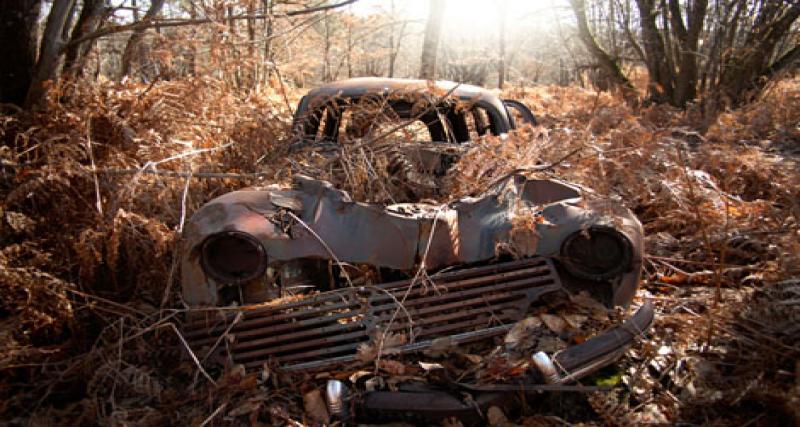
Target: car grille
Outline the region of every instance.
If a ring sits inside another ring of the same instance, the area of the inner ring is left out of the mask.
[[[208,311],[184,325],[184,333],[195,354],[204,359],[211,353],[250,368],[257,368],[266,363],[286,371],[316,370],[356,360],[358,348],[383,331],[405,334],[406,342],[392,348],[393,352],[401,353],[426,349],[439,339],[446,338],[448,344],[460,344],[502,334],[527,313],[529,306],[543,294],[560,289],[560,283],[551,261],[543,258],[530,258],[521,260],[450,271],[432,276],[430,281],[419,281],[409,290],[410,280],[324,292],[298,300],[253,308],[223,309]],[[397,309],[401,300],[403,309]]]

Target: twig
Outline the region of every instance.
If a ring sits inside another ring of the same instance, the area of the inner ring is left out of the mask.
[[[483,189],[482,193],[490,190],[500,183],[512,176],[519,173],[530,172],[543,172],[552,169],[565,161],[585,148],[582,146],[571,151],[557,160],[547,165],[539,165],[520,168],[516,168],[494,180]]]
[[[397,315],[401,308],[406,311],[404,304],[414,286],[423,275],[429,280],[425,266],[425,262],[429,252],[437,224],[439,214],[444,206],[440,206],[435,212],[425,251],[420,262],[417,272],[410,282],[401,300],[397,301],[398,307],[393,313],[390,319],[379,343],[377,355],[375,363],[375,373],[377,374],[380,359],[382,354],[383,344],[392,325],[395,320]],[[408,312],[406,312],[409,318],[409,339],[413,341],[413,320]]]
[[[193,176],[192,172],[190,171],[188,176],[186,180],[186,183],[183,190],[181,200],[181,207],[179,224],[177,229],[178,233],[182,233],[184,228],[186,213],[186,205],[189,187]]]
[[[287,210],[288,215],[300,224],[316,238],[338,265],[350,287],[354,287],[353,283],[343,264],[338,258],[327,243],[312,229],[301,219],[292,212]],[[408,317],[410,329],[413,320],[410,314],[405,308],[402,302],[397,300],[397,298],[388,291],[372,286],[364,286],[367,288],[379,291],[384,293],[394,300],[399,309],[394,312],[389,324],[393,321],[398,310],[403,310]],[[387,327],[378,345],[378,355],[376,359],[376,371],[377,369],[377,364],[380,359],[383,343],[390,328]]]
[[[175,325],[174,323],[167,323],[171,329],[175,332],[181,342],[200,371],[206,379],[214,385],[216,385],[216,383],[213,379],[205,370],[195,354],[192,350],[187,342]]]
[[[645,255],[645,258],[651,260],[660,260],[678,263],[699,265],[712,266],[728,267],[737,268],[757,268],[753,266],[733,264],[728,264],[715,262],[703,261],[698,261],[667,257],[652,255]]]
[[[83,297],[87,299],[93,299],[120,309],[137,314],[142,316],[146,316],[146,313],[143,312],[127,305],[122,304],[100,297],[96,295],[88,294],[84,292],[66,287],[63,289],[67,292]],[[56,292],[49,287],[45,287],[43,288],[49,291]]]
[[[289,100],[281,72],[277,64],[273,61],[271,64],[275,72],[278,79],[279,84],[282,97],[286,105],[289,112],[290,112],[293,117],[295,113],[292,103]]]
[[[93,154],[91,137],[92,121],[90,116],[87,123],[86,139],[86,143],[87,151],[90,162],[93,177],[96,196],[96,207],[99,213],[102,217],[103,213],[102,202],[100,190],[99,181],[97,175],[97,170]]]
[[[243,311],[238,311],[234,319],[230,325],[219,337],[214,343],[203,358],[201,362],[205,362],[207,358],[211,355],[224,338],[228,336],[233,327],[240,322],[243,317]]]
[[[90,33],[64,44],[62,47],[64,50],[84,42],[116,33],[158,27],[158,28],[171,27],[217,23],[217,20],[210,18],[198,18],[196,19],[161,19],[141,20],[130,24],[105,27]],[[258,14],[231,16],[224,19],[228,20],[263,19],[273,16],[282,18],[314,13],[344,6],[354,3],[359,0],[345,0],[338,3],[313,7],[271,15],[269,14]]]
[[[226,407],[227,403],[228,402],[225,402],[218,406],[216,410],[209,415],[200,425],[199,423],[199,427],[204,427],[213,420],[214,416],[215,417]]]
[[[344,276],[347,281],[349,286],[354,287],[353,283],[350,277],[345,268],[342,268],[343,264],[335,254],[327,243],[312,229],[301,219],[292,212],[287,210],[287,214],[296,221],[307,230],[310,234],[318,240],[318,241],[329,254],[337,264],[340,268]]]
[[[457,83],[436,101],[431,103],[428,107],[413,117],[402,123],[397,125],[383,133],[375,137],[354,145],[353,148],[359,148],[365,145],[373,144],[386,138],[397,131],[409,126],[426,114],[432,111],[436,108],[452,94],[462,83]]]
[[[171,291],[172,285],[177,267],[180,261],[180,256],[175,256],[172,260],[169,273],[167,279],[166,285],[163,293],[161,302],[160,307],[163,310],[169,300],[169,296]],[[181,247],[181,243],[178,238],[174,243],[175,248],[173,253],[178,253]]]
[[[166,170],[142,169],[100,169],[96,171],[101,174],[118,175],[128,175],[147,174],[170,177],[183,178],[203,178],[226,179],[238,179],[242,180],[263,178],[270,175],[267,173],[225,173],[203,172],[185,172]]]

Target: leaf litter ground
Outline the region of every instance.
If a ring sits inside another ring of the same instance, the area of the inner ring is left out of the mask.
[[[246,186],[289,182],[293,173],[306,173],[335,182],[361,200],[384,202],[400,195],[384,161],[367,150],[347,153],[347,179],[324,158],[287,153],[291,115],[282,93],[268,92],[240,98],[221,81],[200,78],[144,85],[132,83],[62,84],[54,87],[47,110],[33,114],[0,115],[2,178],[0,182],[0,379],[2,418],[12,424],[43,424],[66,420],[76,424],[314,424],[326,416],[318,389],[328,376],[352,378],[368,387],[387,387],[408,377],[434,382],[440,365],[449,374],[489,382],[518,374],[525,367],[498,355],[498,348],[513,351],[532,347],[556,349],[605,325],[573,306],[537,314],[515,326],[505,339],[462,350],[443,345],[415,358],[374,357],[369,347],[361,350],[369,368],[293,378],[270,370],[246,374],[240,367],[202,372],[185,354],[178,326],[184,312],[178,293],[176,258],[180,231],[187,216],[212,197]],[[440,203],[481,192],[490,183],[516,170],[535,170],[537,165],[557,163],[547,174],[583,185],[593,198],[618,200],[635,212],[646,228],[647,268],[637,302],[651,298],[658,307],[655,329],[616,364],[586,381],[590,384],[613,385],[613,391],[584,395],[550,394],[520,401],[519,409],[505,413],[495,408],[486,415],[492,425],[628,424],[632,423],[793,424],[800,418],[800,270],[800,167],[800,80],[779,82],[754,103],[706,122],[696,113],[655,106],[633,110],[611,95],[569,87],[516,88],[506,94],[526,102],[540,118],[540,126],[516,131],[508,137],[477,140],[431,195]]]

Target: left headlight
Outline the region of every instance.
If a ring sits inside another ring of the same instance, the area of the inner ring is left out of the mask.
[[[595,226],[584,230],[576,232],[567,237],[561,247],[561,260],[569,272],[578,277],[591,280],[606,280],[620,275],[630,268],[632,257],[632,246],[630,240],[623,234],[613,228],[605,226]]]
[[[236,231],[226,231],[213,234],[206,238],[202,245],[201,260],[201,265],[206,274],[219,282],[227,284],[239,284],[255,279],[264,274],[267,266],[267,254],[262,244],[253,236],[247,233]]]

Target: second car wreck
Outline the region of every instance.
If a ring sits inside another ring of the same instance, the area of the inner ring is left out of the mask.
[[[478,422],[482,410],[503,400],[505,392],[569,388],[569,384],[615,361],[653,321],[653,308],[647,303],[625,320],[613,307],[629,307],[638,286],[642,260],[642,227],[632,214],[617,204],[585,201],[580,188],[555,179],[537,178],[518,173],[509,175],[482,194],[441,205],[426,203],[375,204],[358,202],[329,182],[297,175],[291,185],[262,187],[233,192],[212,200],[195,213],[185,229],[181,264],[183,300],[191,307],[208,309],[192,311],[183,330],[193,350],[212,362],[255,370],[267,368],[291,374],[331,372],[325,391],[330,415],[345,422],[355,416],[408,416],[432,419],[456,416],[467,422]],[[472,367],[453,373],[438,357],[453,352],[469,359]],[[392,381],[362,379],[387,370],[396,374]],[[486,357],[467,358],[478,347]],[[424,373],[438,379],[421,382]]]

